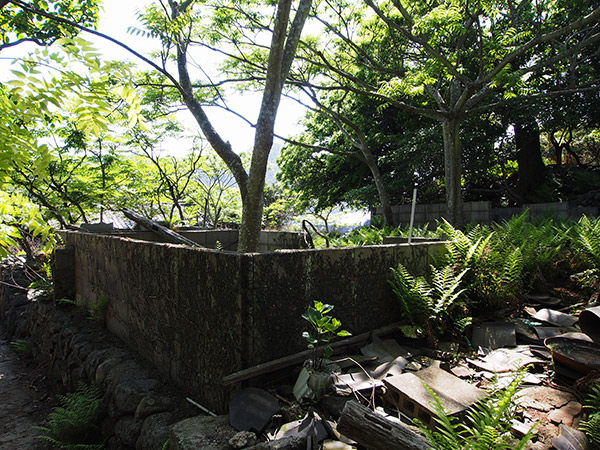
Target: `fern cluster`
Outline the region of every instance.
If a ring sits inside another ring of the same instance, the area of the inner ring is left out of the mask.
[[[589,267],[586,268],[591,269],[600,270],[600,219],[590,220],[587,216],[582,216],[575,226],[571,227],[570,231],[572,234],[573,242],[581,257]]]
[[[443,263],[454,266],[460,269],[470,271],[469,275],[465,280],[466,288],[472,303],[484,309],[499,309],[508,301],[518,294],[523,285],[523,276],[524,258],[520,247],[508,242],[507,233],[501,233],[486,226],[477,225],[466,233],[451,226],[448,222],[444,221],[441,227],[449,239],[447,246],[448,251]]]
[[[48,426],[38,428],[47,434],[40,437],[62,448],[70,450],[95,450],[103,449],[105,445],[98,443],[99,429],[97,422],[99,418],[101,391],[96,385],[87,385],[80,383],[76,391],[62,396],[58,396],[60,406],[54,408],[48,418]]]
[[[600,296],[600,218],[590,219],[583,215],[580,220],[565,230],[564,233],[568,238],[572,244],[575,256],[573,268],[579,272],[572,275],[571,279],[576,282],[585,290],[591,293],[590,301],[596,301]]]
[[[461,333],[464,327],[470,323],[470,318],[465,316],[465,308],[460,299],[464,292],[460,287],[461,281],[469,269],[456,274],[451,266],[447,265],[439,269],[431,265],[430,282],[424,277],[413,277],[401,263],[396,269],[392,269],[393,276],[390,283],[400,303],[403,316],[413,326],[426,335],[430,342],[435,343],[437,336],[453,328]]]
[[[510,449],[519,450],[526,448],[528,441],[535,435],[534,427],[518,441],[513,438],[510,431],[513,419],[517,417],[519,412],[515,402],[516,395],[525,375],[525,371],[521,371],[506,389],[495,391],[485,399],[470,408],[463,423],[459,422],[458,417],[448,416],[440,400],[434,392],[425,386],[433,398],[432,404],[435,414],[436,429],[431,430],[424,424],[418,420],[415,421],[428,440],[432,448],[436,450],[453,450],[457,449],[466,450]]]
[[[581,422],[581,428],[586,434],[593,445],[600,447],[600,385],[597,385],[592,388],[592,391],[587,400],[588,400],[584,408],[589,411],[587,419]]]

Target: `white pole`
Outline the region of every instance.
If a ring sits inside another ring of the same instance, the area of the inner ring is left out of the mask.
[[[416,206],[417,190],[416,186],[413,190],[413,195],[411,213],[409,229],[408,242],[408,244],[411,244],[413,227],[414,223],[414,219]]]

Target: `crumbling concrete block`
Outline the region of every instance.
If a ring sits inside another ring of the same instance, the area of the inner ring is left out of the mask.
[[[437,367],[429,367],[414,373],[406,373],[382,380],[387,387],[386,400],[393,404],[405,414],[410,417],[417,418],[429,426],[433,425],[434,410],[431,405],[433,400],[431,394],[427,391],[426,386],[433,391],[440,400],[448,415],[455,415],[459,414],[484,397],[485,391],[479,389],[451,374]]]

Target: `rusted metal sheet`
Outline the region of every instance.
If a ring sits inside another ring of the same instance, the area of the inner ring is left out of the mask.
[[[593,370],[600,370],[600,346],[596,343],[560,336],[546,339],[545,342],[546,347],[551,350],[554,362],[566,366],[579,372],[586,374]]]
[[[579,324],[582,332],[586,334],[594,341],[600,343],[600,305],[595,307],[586,309],[580,313],[579,318]]]

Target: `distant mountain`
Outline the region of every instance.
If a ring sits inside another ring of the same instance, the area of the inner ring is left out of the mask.
[[[275,174],[280,170],[276,162],[276,161],[280,154],[283,144],[279,142],[275,142],[272,147],[271,151],[269,155],[267,171],[266,176],[266,184],[272,184],[276,181]]]

